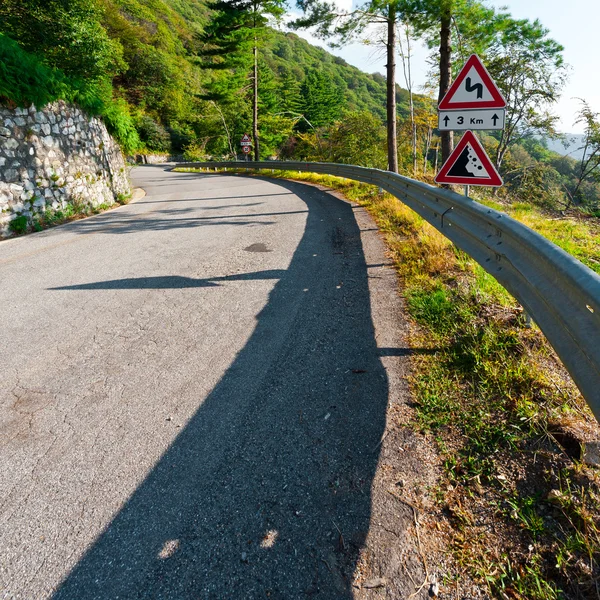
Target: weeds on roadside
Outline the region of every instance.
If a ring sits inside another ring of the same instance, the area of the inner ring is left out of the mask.
[[[412,385],[416,406],[417,427],[434,435],[443,461],[446,479],[440,482],[436,496],[458,567],[486,586],[494,598],[532,600],[600,598],[600,492],[598,472],[582,463],[577,449],[569,455],[558,441],[558,432],[583,424],[600,439],[600,429],[538,328],[527,328],[521,307],[494,278],[393,196],[378,193],[377,188],[336,177],[284,171],[265,171],[262,175],[310,181],[333,188],[367,208],[383,232],[403,282],[408,312],[418,325],[411,344],[433,351],[414,358]],[[541,233],[600,273],[600,242],[592,223],[550,218],[524,202],[507,208],[490,199],[477,198],[500,209]]]
[[[9,229],[15,234],[20,235],[24,234],[28,231],[38,232],[70,221],[80,219],[89,216],[99,214],[116,206],[107,203],[103,203],[93,207],[80,199],[75,199],[63,207],[55,209],[51,208],[47,208],[44,212],[37,213],[29,220],[24,216],[17,217],[10,222]],[[120,205],[127,204],[130,200],[131,196],[120,195],[115,202]]]

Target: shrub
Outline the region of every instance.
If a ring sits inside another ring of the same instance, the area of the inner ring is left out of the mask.
[[[149,150],[160,152],[169,152],[171,148],[171,138],[168,132],[164,127],[149,116],[143,116],[140,121],[138,128],[139,136],[141,140]]]
[[[12,220],[9,225],[9,230],[18,235],[23,234],[27,231],[28,220],[26,216],[19,216]]]

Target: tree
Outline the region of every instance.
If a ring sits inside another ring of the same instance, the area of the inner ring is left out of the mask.
[[[335,5],[322,0],[297,0],[297,5],[305,12],[305,16],[295,21],[292,26],[296,28],[316,27],[317,36],[327,39],[333,36],[341,45],[363,35],[368,27],[373,24],[385,27],[385,38],[383,42],[386,54],[386,89],[387,139],[388,170],[398,172],[396,109],[396,65],[395,58],[397,46],[397,28],[399,23],[407,21],[411,13],[414,0],[368,0],[350,12],[339,12]]]
[[[284,13],[284,0],[219,0],[210,5],[215,15],[201,38],[206,44],[202,54],[213,60],[204,66],[231,70],[240,69],[244,72],[251,72],[252,88],[252,123],[255,160],[260,160],[260,146],[258,120],[259,98],[259,62],[258,58],[259,48],[268,36],[269,30],[268,25],[271,21],[280,19]]]
[[[68,75],[94,81],[107,80],[126,67],[122,59],[122,47],[118,41],[110,39],[101,22],[103,12],[97,0],[1,0],[0,5],[0,32],[6,34],[18,42],[26,50],[41,57],[47,65],[58,68]]]
[[[589,105],[585,100],[581,100],[582,105],[580,110],[577,115],[576,123],[584,125],[584,134],[581,147],[578,149],[584,151],[578,165],[575,184],[568,192],[569,200],[567,210],[573,203],[578,204],[585,204],[585,198],[582,193],[583,185],[588,181],[596,182],[600,181],[600,121],[599,114],[592,111]]]
[[[507,102],[507,113],[504,130],[501,132],[495,156],[495,164],[499,169],[507,151],[512,145],[525,138],[537,135],[556,135],[555,126],[558,118],[550,113],[549,108],[557,102],[566,80],[566,71],[562,54],[564,48],[548,36],[549,31],[541,25],[540,21],[516,20],[506,16],[499,20],[497,33],[485,54],[487,68],[501,90]]]
[[[457,74],[457,70],[470,54],[481,54],[490,44],[496,30],[498,16],[495,10],[486,6],[478,0],[414,0],[410,12],[410,20],[417,35],[423,35],[431,49],[438,48],[439,60],[432,61],[439,66],[432,79],[437,83],[439,104],[450,87],[453,77]],[[447,160],[453,150],[453,132],[445,131],[440,133],[442,154],[442,163]],[[456,51],[452,44],[453,29],[456,39]]]
[[[339,92],[329,77],[319,70],[314,69],[309,72],[300,86],[301,106],[305,119],[314,127],[319,127],[333,123],[340,116],[341,106],[341,101]]]

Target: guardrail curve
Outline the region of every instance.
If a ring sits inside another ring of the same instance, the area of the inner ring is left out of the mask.
[[[487,207],[447,189],[438,188],[391,172],[343,164],[280,161],[239,162],[184,163],[175,165],[181,168],[224,168],[293,170],[334,175],[375,185],[391,193],[417,213],[460,248],[466,252],[503,285],[520,303],[540,328],[557,353],[597,418],[600,422],[600,276],[569,254],[539,234],[503,213]]]

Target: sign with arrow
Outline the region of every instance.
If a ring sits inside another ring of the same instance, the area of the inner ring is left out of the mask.
[[[453,184],[499,187],[503,185],[503,181],[487,155],[483,147],[471,130],[466,132],[436,177],[435,182],[439,184]]]
[[[491,109],[501,109],[506,107],[506,102],[502,95],[481,61],[476,55],[472,55],[467,61],[439,105],[439,111],[460,110]]]
[[[449,130],[503,130],[505,122],[505,109],[486,109],[482,110],[438,111],[438,128],[440,131]]]

